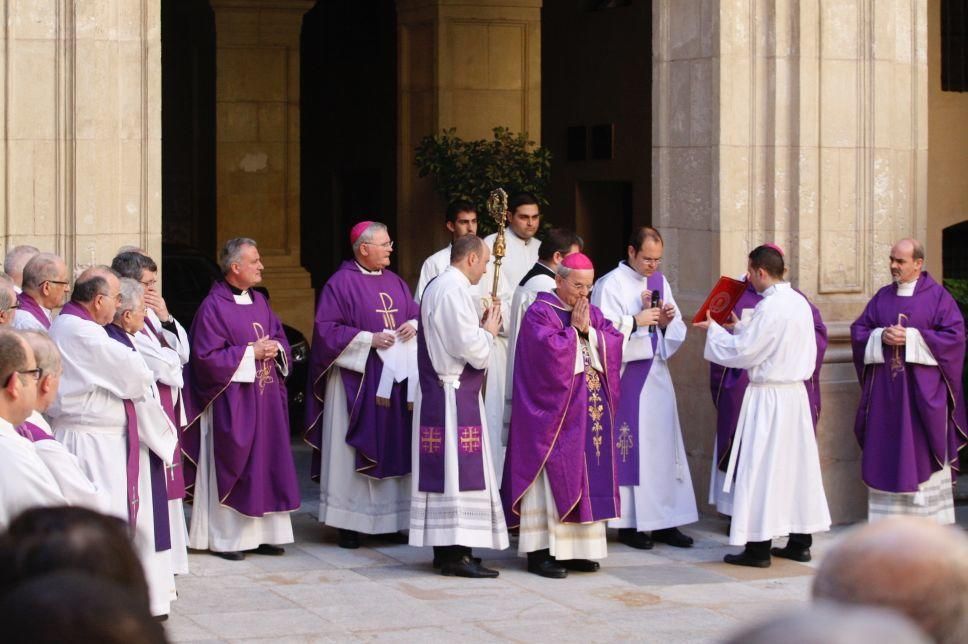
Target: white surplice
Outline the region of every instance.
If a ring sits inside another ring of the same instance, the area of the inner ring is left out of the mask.
[[[48,468],[68,503],[73,506],[80,506],[100,512],[106,512],[106,495],[100,494],[96,486],[84,471],[78,458],[54,438],[52,429],[41,413],[35,410],[27,420],[50,436],[49,440],[34,441],[37,454]]]
[[[372,346],[373,333],[361,330],[337,358],[326,375],[322,421],[319,521],[333,527],[369,534],[384,534],[397,532],[408,528],[410,516],[410,476],[377,479],[357,472],[355,468],[356,450],[346,442],[349,420],[345,388],[341,375],[342,368],[363,374]],[[378,275],[383,271],[368,271],[357,263],[357,268],[362,272]]]
[[[954,502],[950,467],[946,465],[941,470],[934,472],[928,480],[920,484],[917,493],[897,493],[869,488],[868,521],[872,522],[892,516],[905,515],[925,517],[943,525],[955,524]],[[905,330],[904,360],[906,364],[919,364],[936,367],[938,363],[918,329],[908,326]],[[879,328],[872,331],[865,349],[864,364],[883,364],[885,360],[882,337],[885,328]],[[898,283],[897,292],[898,297],[912,297],[918,282],[916,278],[906,283]]]
[[[254,549],[263,544],[279,545],[294,542],[290,512],[273,512],[260,517],[246,516],[220,502],[214,465],[213,424],[213,410],[210,404],[200,417],[200,446],[188,543],[188,548],[221,552],[241,551]],[[253,383],[256,379],[256,364],[254,349],[251,345],[246,348],[231,382]],[[247,290],[233,296],[236,304],[243,306],[252,305],[253,301]],[[288,366],[285,362],[285,353],[280,349],[281,363],[278,359],[274,364],[284,378],[288,375]]]
[[[172,316],[170,319],[174,326],[174,331],[164,328],[155,311],[148,309],[147,317],[153,327],[164,339],[167,346],[163,346],[156,335],[147,326],[140,332],[134,336],[134,342],[152,373],[156,382],[171,387],[173,402],[181,417],[177,419],[180,427],[184,427],[187,421],[182,404],[183,366],[188,362],[190,355],[190,347],[185,329]],[[182,499],[171,499],[169,503],[169,520],[171,531],[171,557],[174,574],[188,574],[188,533]],[[174,462],[173,467],[181,467],[180,457]]]
[[[47,333],[48,329],[28,311],[16,309],[12,327],[18,330],[35,330]],[[42,312],[47,315],[48,320],[52,320],[51,311],[41,306]]]
[[[13,519],[26,510],[35,507],[47,507],[68,505],[69,501],[64,497],[57,482],[37,451],[35,444],[19,434],[9,422],[0,417],[0,532],[4,531]]]
[[[57,398],[47,412],[56,437],[71,452],[77,456],[86,473],[104,496],[105,512],[128,520],[127,469],[127,422],[123,399],[133,400],[137,414],[140,447],[137,518],[134,545],[144,568],[149,588],[151,613],[155,615],[168,614],[170,603],[175,597],[170,551],[156,552],[154,543],[151,483],[149,473],[148,450],[152,451],[164,462],[170,464],[175,445],[175,435],[158,401],[152,398],[154,379],[140,354],[112,338],[97,323],[72,315],[61,314],[53,323],[49,334],[60,350],[64,369]]]
[[[412,449],[413,476],[409,543],[415,546],[440,546],[455,545],[501,549],[508,547],[508,535],[499,492],[499,486],[491,456],[491,436],[486,427],[488,419],[479,398],[482,426],[482,452],[485,490],[459,491],[458,442],[456,391],[460,385],[459,379],[466,365],[479,369],[488,365],[494,338],[480,326],[477,305],[471,293],[469,279],[456,268],[448,267],[425,292],[421,308],[421,324],[431,362],[443,388],[445,405],[444,452],[444,493],[419,492],[420,425],[420,408],[423,396],[419,391],[414,410]]]
[[[415,301],[419,303],[428,283],[443,272],[450,264],[450,256],[452,244],[448,244],[447,246],[428,257],[422,265],[414,296]]]
[[[805,298],[792,289],[788,283],[778,283],[766,290],[750,317],[736,327],[732,335],[713,321],[707,333],[704,358],[729,368],[748,369],[750,384],[745,393],[723,487],[733,494],[733,509],[729,544],[734,545],[767,540],[793,533],[812,533],[829,530],[830,517],[823,486],[817,446],[808,396],[802,383],[813,375],[817,351],[812,312]]]
[[[657,352],[653,354],[651,336],[647,327],[638,329],[631,334],[622,354],[623,366],[632,360],[653,359],[647,379],[639,395],[639,438],[638,442],[639,486],[620,486],[622,516],[608,525],[614,528],[634,528],[640,532],[681,526],[698,520],[698,511],[679,421],[676,398],[668,362],[686,339],[686,326],[677,307],[675,317],[664,330],[657,327]],[[633,316],[642,311],[641,293],[648,288],[646,278],[622,261],[618,267],[598,280],[592,294],[592,301],[620,330],[631,329]],[[669,283],[663,275],[663,304],[676,304]]]

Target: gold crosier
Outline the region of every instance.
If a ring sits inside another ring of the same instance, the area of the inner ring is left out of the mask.
[[[497,298],[500,272],[502,261],[506,253],[505,230],[507,221],[508,195],[502,188],[497,188],[490,193],[487,202],[487,207],[489,214],[497,223],[498,229],[492,252],[494,259],[494,275],[491,292],[492,302]]]

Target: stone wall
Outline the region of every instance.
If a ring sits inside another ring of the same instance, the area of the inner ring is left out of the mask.
[[[0,64],[4,79],[0,109],[0,209],[0,233],[7,248],[26,242],[63,255],[71,266],[110,262],[119,246],[133,243],[160,257],[161,214],[160,125],[160,0],[131,0],[103,2],[75,2],[71,0],[11,0],[2,5]]]

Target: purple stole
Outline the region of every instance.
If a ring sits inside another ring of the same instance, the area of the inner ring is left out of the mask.
[[[171,548],[171,539],[164,470],[164,463],[159,457],[149,450],[149,474],[152,492],[152,513],[154,521],[154,533],[155,551],[160,552]],[[140,444],[138,440],[138,422],[133,400],[123,399],[124,407],[128,425],[128,476],[129,498],[132,492],[137,500],[140,452]],[[114,324],[109,324],[104,327],[108,336],[135,351],[136,349],[125,331]],[[129,517],[132,521],[131,526],[135,525],[137,507],[129,509]],[[128,504],[137,506],[137,502]],[[131,439],[132,433],[135,438]]]
[[[968,441],[968,435],[961,378],[965,354],[965,322],[953,297],[926,272],[922,272],[912,297],[899,297],[894,283],[880,289],[851,327],[853,357],[862,391],[855,423],[855,433],[862,450],[862,478],[870,488],[894,493],[913,492],[934,473],[950,462],[953,471],[958,471],[958,452]],[[917,328],[938,364],[933,366],[905,362],[905,347],[883,346],[885,363],[864,365],[865,348],[872,330],[898,324],[899,314],[905,327]]]
[[[159,392],[160,403],[166,414],[172,422],[176,430],[177,441],[172,466],[167,469],[169,473],[166,477],[167,493],[168,500],[181,500],[185,494],[185,486],[182,463],[182,455],[180,437],[181,429],[179,421],[180,404],[176,404],[174,391],[172,387],[157,380],[156,385]],[[155,329],[149,318],[145,316],[145,325],[140,332],[147,334],[153,334],[164,348],[170,348],[161,333]]]
[[[617,468],[619,486],[635,486],[639,484],[639,453],[638,446],[641,439],[639,426],[641,393],[647,379],[653,359],[646,359],[627,362],[620,383],[619,403],[614,425],[618,427],[618,439],[616,445],[618,452]],[[659,293],[659,299],[663,300],[663,274],[656,270],[647,280],[648,290]],[[654,356],[657,350],[659,333],[657,328],[650,338]]]
[[[417,333],[421,405],[419,432],[419,477],[418,488],[420,492],[444,493],[446,431],[445,426],[446,406],[444,384],[438,378],[432,364],[426,344],[423,327],[420,323]],[[466,363],[455,392],[457,415],[457,457],[460,491],[485,490],[484,463],[482,445],[482,428],[479,397],[485,372]]]
[[[21,292],[18,296],[19,309],[32,315],[45,329],[49,331],[51,325],[51,321],[43,309],[31,296],[26,293]]]
[[[598,355],[605,372],[599,372],[589,365],[588,343],[582,341],[576,349],[576,331],[571,325],[571,315],[554,293],[540,293],[522,320],[516,351],[516,365],[513,381],[512,409],[501,494],[509,528],[520,525],[520,501],[543,470],[548,477],[558,514],[562,523],[585,523],[616,518],[620,513],[616,466],[616,446],[613,417],[619,396],[619,374],[623,338],[596,306],[590,306],[590,333],[597,333]],[[583,352],[585,370],[574,375],[577,349]]]
[[[42,440],[52,440],[52,437],[44,430],[35,424],[25,420],[23,423],[15,428],[18,433],[32,442],[38,442]]]

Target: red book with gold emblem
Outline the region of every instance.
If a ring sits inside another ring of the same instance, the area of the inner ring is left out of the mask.
[[[746,289],[746,282],[723,276],[717,282],[702,306],[693,318],[693,323],[705,320],[707,310],[709,311],[713,320],[722,325],[730,319],[730,314],[738,300]]]

